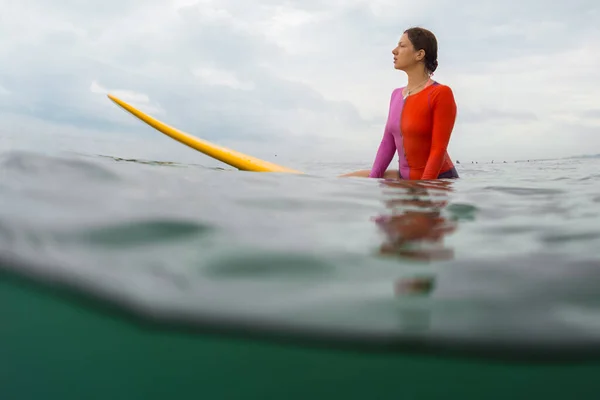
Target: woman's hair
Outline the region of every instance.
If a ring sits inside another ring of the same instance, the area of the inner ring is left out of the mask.
[[[437,69],[438,63],[437,58],[438,46],[436,36],[430,31],[420,27],[414,27],[406,30],[405,32],[416,51],[423,49],[425,52],[424,62],[426,70],[431,74]]]

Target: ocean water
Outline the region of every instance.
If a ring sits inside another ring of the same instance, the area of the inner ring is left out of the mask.
[[[458,164],[461,179],[423,183],[335,177],[366,165],[313,163],[293,166],[309,172],[305,175],[251,173],[204,166],[202,154],[196,163],[157,162],[81,152],[45,153],[14,149],[0,152],[0,273],[22,277],[53,287],[83,294],[155,322],[201,329],[209,327],[245,334],[280,335],[293,339],[365,346],[417,345],[503,354],[594,354],[600,338],[600,157],[487,164]]]

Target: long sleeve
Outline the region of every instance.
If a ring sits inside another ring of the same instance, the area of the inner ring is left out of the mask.
[[[383,137],[378,149],[369,177],[372,178],[382,178],[393,158],[396,151],[396,147],[395,140],[391,131],[389,128],[389,122],[394,95],[397,93],[397,89],[392,92],[392,95],[390,101],[390,109],[388,113],[388,122],[385,127]]]
[[[437,179],[446,156],[447,148],[456,119],[457,109],[452,90],[448,86],[444,86],[431,97],[433,118],[432,131],[432,137],[430,154],[421,178],[423,180],[430,180]]]
[[[382,178],[385,172],[392,160],[396,150],[396,147],[394,139],[390,131],[386,128],[383,137],[378,149],[375,160],[372,167],[369,177],[374,178]]]

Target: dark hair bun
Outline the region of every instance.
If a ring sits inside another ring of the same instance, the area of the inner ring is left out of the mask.
[[[426,59],[425,64],[426,68],[432,73],[437,69],[438,65],[438,61],[436,60],[431,61]]]

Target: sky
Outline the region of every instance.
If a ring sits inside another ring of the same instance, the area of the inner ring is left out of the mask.
[[[433,79],[452,87],[459,111],[449,148],[451,158],[462,162],[548,158],[600,153],[600,102],[598,98],[600,54],[600,5],[591,0],[502,2],[485,0],[444,1],[360,0],[268,0],[260,1],[224,0],[110,0],[85,2],[72,0],[0,0],[0,147],[4,136],[38,148],[53,147],[101,152],[120,157],[146,156],[173,161],[203,161],[202,156],[140,122],[106,99],[109,92],[170,125],[201,138],[286,165],[305,160],[355,162],[362,167],[371,164],[382,136],[392,90],[407,83],[405,74],[393,68],[391,52],[406,27],[422,26],[435,32],[439,45],[439,66]]]

